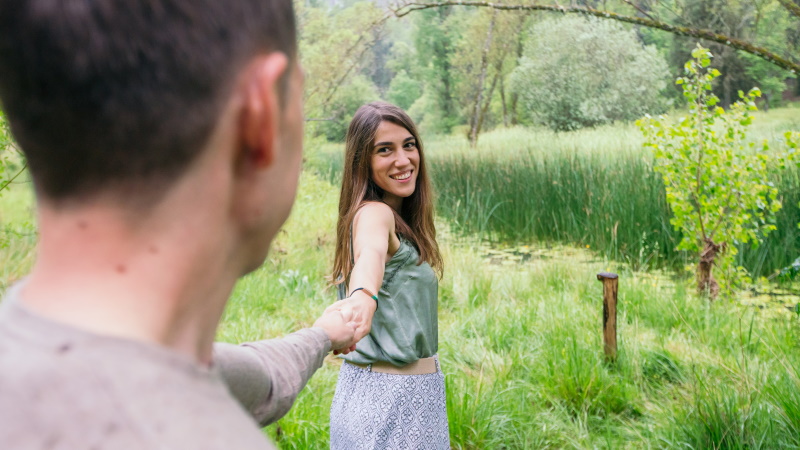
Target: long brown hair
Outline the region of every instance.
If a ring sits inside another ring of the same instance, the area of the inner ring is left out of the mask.
[[[419,155],[419,164],[415,190],[412,195],[404,199],[399,213],[393,209],[397,233],[412,242],[419,252],[419,264],[426,261],[441,277],[443,270],[443,264],[440,252],[435,238],[436,234],[433,218],[433,196],[425,164],[423,146],[413,121],[402,109],[386,102],[374,102],[362,106],[358,109],[349,125],[346,137],[346,148],[343,177],[339,205],[339,217],[337,227],[337,238],[332,280],[337,284],[344,282],[352,270],[350,233],[353,220],[360,207],[367,201],[383,201],[383,190],[374,183],[370,176],[371,170],[370,164],[376,132],[381,122],[386,121],[403,127],[411,133],[415,140]]]

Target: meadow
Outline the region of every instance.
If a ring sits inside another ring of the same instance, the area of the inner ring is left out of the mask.
[[[438,193],[438,227],[446,271],[440,283],[440,355],[446,378],[449,423],[453,449],[619,448],[800,448],[800,316],[783,307],[758,309],[733,300],[710,303],[693,295],[689,282],[658,268],[660,259],[681,259],[671,248],[676,237],[662,215],[664,206],[647,157],[636,144],[641,139],[633,127],[617,126],[566,134],[514,129],[485,134],[474,151],[459,137],[435,137],[426,142]],[[338,189],[335,183],[341,145],[318,145],[311,141],[294,211],[262,268],[242,279],[236,286],[218,334],[220,341],[235,342],[277,337],[309,325],[336,296],[325,280],[331,267]],[[285,418],[265,430],[282,449],[315,449],[328,447],[328,415],[340,361],[330,355]],[[6,245],[0,250],[0,291],[27,272],[36,238],[32,228],[30,184],[21,182],[0,197],[0,217]],[[620,273],[619,356],[615,364],[605,362],[601,348],[602,288],[594,276],[603,270]],[[797,126],[798,110],[779,110],[758,132],[768,138],[783,127]],[[797,257],[796,247],[769,245],[763,247]]]

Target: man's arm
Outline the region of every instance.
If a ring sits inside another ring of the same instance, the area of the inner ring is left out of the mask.
[[[281,339],[265,340],[237,345],[221,343],[216,343],[214,347],[214,364],[219,371],[233,396],[255,419],[262,427],[278,420],[288,412],[297,396],[317,369],[321,367],[324,357],[331,348],[331,342],[325,330],[319,326],[293,333]]]
[[[280,419],[288,412],[297,396],[323,362],[324,356],[332,349],[345,354],[355,350],[355,325],[349,312],[327,311],[310,328],[301,330],[281,339],[263,340],[239,345],[215,343],[213,361],[234,398],[250,413],[262,427]]]

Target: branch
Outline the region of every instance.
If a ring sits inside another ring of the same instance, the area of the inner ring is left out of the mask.
[[[545,11],[567,13],[576,13],[605,19],[609,19],[646,27],[663,30],[677,35],[691,37],[719,43],[738,50],[755,55],[777,66],[800,75],[800,64],[791,61],[765,48],[740,39],[735,38],[708,30],[673,25],[665,22],[651,19],[621,15],[616,13],[583,7],[552,5],[510,5],[481,1],[446,0],[441,2],[429,3],[412,1],[403,3],[393,10],[396,17],[402,17],[414,11],[449,6],[486,7],[502,10],[531,11]],[[789,0],[781,0],[782,3]]]
[[[623,2],[629,5],[634,8],[646,17],[651,20],[656,20],[647,12],[637,5],[633,3],[629,0],[623,0]]]
[[[791,13],[798,18],[800,18],[800,7],[791,0],[779,0],[779,3],[783,6]]]
[[[325,99],[321,104],[324,105],[333,97],[340,86],[350,73],[361,63],[361,59],[366,52],[368,50],[374,46],[378,38],[374,36],[377,30],[379,33],[381,27],[392,17],[392,13],[385,13],[382,17],[375,21],[371,22],[358,38],[344,53],[343,59],[348,59],[351,63],[343,75],[331,85],[324,88],[311,90],[305,97],[305,103],[310,104],[315,95],[327,89],[327,95]],[[349,58],[367,38],[370,34],[375,38],[372,41],[366,44],[366,48],[361,49],[356,58]]]
[[[7,188],[10,184],[24,172],[27,167],[27,160],[23,165],[21,169],[11,178],[0,184],[0,192],[1,192]]]

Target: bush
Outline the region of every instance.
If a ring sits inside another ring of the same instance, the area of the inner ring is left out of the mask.
[[[534,25],[519,65],[511,75],[511,89],[519,95],[522,106],[527,109],[534,120],[558,131],[572,130],[622,120],[634,120],[647,113],[661,113],[667,108],[667,102],[661,94],[666,87],[669,74],[667,64],[653,46],[643,46],[634,33],[613,22],[573,17],[544,21]]]

